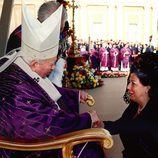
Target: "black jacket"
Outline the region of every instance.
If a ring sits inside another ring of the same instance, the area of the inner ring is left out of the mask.
[[[148,103],[141,113],[135,118],[133,118],[137,111],[138,107],[136,103],[131,103],[128,107],[124,112],[121,118],[115,121],[104,121],[105,129],[109,130],[112,135],[117,134],[119,134],[123,144],[124,145],[123,158],[157,158],[158,156],[158,103],[154,101],[149,101]]]

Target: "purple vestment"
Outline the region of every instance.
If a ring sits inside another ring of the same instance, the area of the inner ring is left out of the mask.
[[[89,57],[88,51],[84,50],[85,51],[80,51],[80,55],[84,57],[86,61],[90,58]]]
[[[94,69],[98,69],[100,65],[99,52],[93,48],[92,50],[91,48],[91,53],[90,58],[93,70]]]
[[[99,49],[100,66],[103,67],[109,67],[110,66],[109,57],[109,53],[106,48],[102,47]]]
[[[123,47],[120,51],[120,57],[123,64],[123,68],[127,68],[128,67],[131,54],[131,50],[129,48]]]
[[[111,60],[110,64],[111,68],[118,68],[119,66],[119,58],[118,60],[119,54],[119,50],[116,48],[111,48],[110,51],[110,62]]]
[[[62,96],[58,101],[58,105],[62,108],[60,110],[57,105],[49,96],[39,85],[37,79],[33,79],[27,74],[18,66],[16,64],[12,64],[0,74],[0,135],[9,139],[22,139],[31,140],[46,139],[50,137],[54,137],[66,133],[82,129],[91,128],[91,118],[89,113],[84,113],[79,115],[79,100],[78,102],[79,92],[76,90],[70,90],[56,87]],[[0,157],[7,158],[53,158],[61,158],[61,150],[55,150],[32,152],[25,152],[8,150],[0,149]],[[97,158],[103,157],[101,148],[95,143],[88,143],[88,144],[81,154],[80,158],[87,158],[92,157]],[[74,152],[76,155],[79,153],[82,146],[79,145],[75,147]],[[95,150],[92,150],[91,146],[93,146]],[[87,153],[89,156],[87,157]]]

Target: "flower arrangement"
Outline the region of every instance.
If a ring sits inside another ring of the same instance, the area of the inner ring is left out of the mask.
[[[97,71],[95,74],[99,76],[101,76],[101,78],[113,78],[124,77],[128,76],[128,73],[127,72],[123,72],[117,71],[119,72],[114,72],[110,71],[104,72]]]
[[[66,70],[64,71],[63,86],[65,87],[79,89],[89,89],[97,87],[103,85],[103,81],[100,80],[102,79],[98,79],[98,77],[94,75],[94,72],[92,71],[91,70],[88,66],[84,65],[84,66],[75,65],[73,68],[72,72],[69,78],[68,75],[68,71]]]

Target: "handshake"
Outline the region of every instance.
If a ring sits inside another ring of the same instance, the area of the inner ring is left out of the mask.
[[[95,102],[94,98],[90,95],[84,91],[80,91],[80,101],[81,103],[85,103],[89,106],[91,107],[94,106]],[[92,121],[92,128],[98,128],[102,127],[102,122],[98,116],[97,112],[94,110],[90,110],[88,113],[90,114]]]

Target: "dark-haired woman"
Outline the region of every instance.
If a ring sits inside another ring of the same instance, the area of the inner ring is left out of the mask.
[[[130,100],[130,104],[124,112],[121,118],[115,121],[104,121],[104,128],[109,130],[113,134],[119,134],[123,144],[124,145],[123,158],[156,158],[158,155],[158,56],[153,53],[145,53],[138,56],[132,66],[130,70],[129,81],[127,88],[129,94]]]

